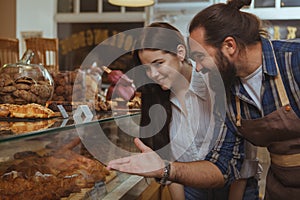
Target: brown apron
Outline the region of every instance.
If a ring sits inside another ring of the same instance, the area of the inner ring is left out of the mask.
[[[236,98],[237,116],[237,124],[239,132],[249,141],[255,145],[267,147],[271,157],[271,164],[267,174],[265,200],[282,200],[286,199],[293,200],[300,199],[300,120],[291,107],[283,84],[277,64],[276,59],[275,60],[278,74],[275,78],[275,82],[280,99],[282,107],[263,117],[262,118],[249,120],[241,119],[241,114],[239,98]]]

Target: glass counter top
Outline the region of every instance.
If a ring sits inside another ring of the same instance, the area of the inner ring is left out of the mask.
[[[3,142],[37,135],[41,135],[55,133],[82,126],[87,126],[91,124],[99,123],[103,123],[131,116],[139,115],[140,111],[137,109],[133,110],[119,111],[101,111],[94,114],[91,120],[84,122],[76,122],[71,114],[66,118],[59,117],[48,119],[8,119],[0,118],[0,143]]]

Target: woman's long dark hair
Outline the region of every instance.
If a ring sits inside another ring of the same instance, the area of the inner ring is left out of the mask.
[[[170,94],[170,90],[163,90],[160,85],[152,82],[147,76],[145,71],[144,73],[145,79],[145,83],[149,83],[151,84],[146,84],[141,87],[140,90],[142,94],[141,119],[140,124],[143,128],[151,123],[152,127],[155,126],[160,126],[162,121],[166,121],[162,129],[160,129],[158,133],[153,136],[148,137],[149,134],[153,134],[153,130],[145,129],[140,129],[140,133],[141,139],[146,145],[151,147],[154,150],[158,150],[166,146],[170,142],[169,131],[169,126],[171,119],[172,113],[171,109]],[[136,46],[134,53],[134,59],[136,63],[135,67],[141,64],[138,54],[138,52],[142,51],[146,49],[155,50],[159,50],[176,55],[178,45],[180,44],[185,46],[185,42],[183,37],[178,30],[174,27],[167,23],[161,22],[157,22],[151,24],[145,28],[140,37],[137,41]],[[162,119],[163,115],[157,115],[150,119],[149,110],[152,106],[157,104],[161,105],[165,110],[167,115],[167,119]],[[169,154],[164,153],[163,158],[166,155],[170,156],[170,150],[168,148]],[[159,29],[151,29],[155,27]],[[150,29],[146,28],[150,27]]]

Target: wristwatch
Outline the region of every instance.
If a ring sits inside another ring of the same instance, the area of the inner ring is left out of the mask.
[[[164,163],[165,163],[165,167],[163,169],[163,174],[162,178],[155,178],[155,180],[159,183],[163,185],[167,185],[171,183],[171,181],[168,181],[168,179],[170,175],[171,164],[170,162],[165,160]]]

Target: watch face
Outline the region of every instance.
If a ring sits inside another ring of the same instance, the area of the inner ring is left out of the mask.
[[[163,170],[164,170],[163,177],[160,179],[160,183],[164,185],[167,184],[170,173],[170,169],[171,165],[170,162],[166,161],[165,162],[165,166]]]

